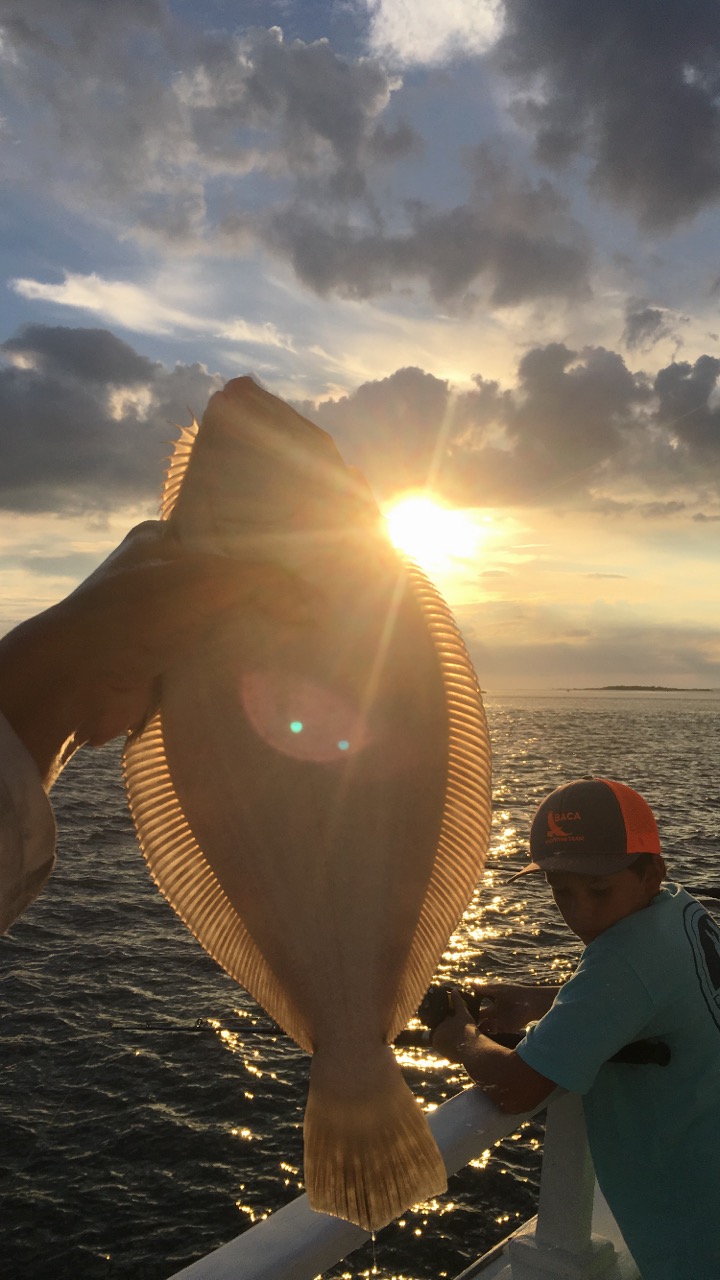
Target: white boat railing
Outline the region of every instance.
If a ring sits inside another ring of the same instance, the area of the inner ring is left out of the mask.
[[[430,1125],[450,1176],[548,1105],[538,1216],[464,1272],[460,1280],[476,1277],[501,1280],[635,1280],[639,1276],[606,1205],[597,1191],[586,1139],[581,1103],[578,1096],[557,1092],[548,1103],[523,1116],[502,1114],[480,1089],[470,1088],[446,1102],[429,1116]],[[370,1238],[365,1231],[345,1221],[312,1211],[304,1194],[228,1243],[175,1274],[170,1280],[315,1280]]]

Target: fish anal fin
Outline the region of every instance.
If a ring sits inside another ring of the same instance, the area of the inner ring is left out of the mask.
[[[305,1183],[311,1208],[353,1222],[371,1232],[385,1226],[410,1207],[445,1191],[447,1184],[444,1163],[421,1108],[403,1078],[389,1045],[381,1044],[354,1057],[352,1076],[348,1076],[348,1060],[318,1049],[313,1058],[304,1127],[305,1153]]]

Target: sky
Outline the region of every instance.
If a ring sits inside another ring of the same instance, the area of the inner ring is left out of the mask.
[[[0,0],[0,632],[67,593],[138,520],[156,514],[166,456],[178,425],[201,413],[210,394],[231,377],[249,373],[332,433],[347,462],[361,467],[388,513],[409,493],[426,493],[419,520],[405,507],[407,547],[424,562],[456,613],[485,689],[628,684],[720,688],[720,6],[709,0],[286,0]]]

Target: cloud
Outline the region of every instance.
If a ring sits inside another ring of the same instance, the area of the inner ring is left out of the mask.
[[[88,276],[67,272],[62,283],[54,284],[27,279],[16,279],[10,282],[11,289],[26,299],[48,302],[93,313],[105,320],[136,332],[152,334],[168,334],[186,330],[194,334],[205,333],[243,345],[254,345],[294,350],[293,339],[268,321],[253,323],[243,318],[226,317],[222,320],[205,316],[165,300],[162,294],[178,292],[177,272],[171,286],[166,279],[158,278],[147,288],[126,282],[105,279],[94,273]]]
[[[308,402],[298,407],[333,436],[347,461],[363,470],[374,487],[384,496],[399,489],[423,487],[431,480],[446,449],[451,393],[447,382],[416,368],[404,368],[384,379],[363,384],[348,396],[315,404]]]
[[[717,92],[720,67],[720,27],[716,0],[657,0],[653,3],[630,4],[625,0],[604,0],[582,5],[569,0],[547,5],[534,0],[504,0],[505,29],[497,47],[498,64],[521,88],[515,104],[516,116],[534,135],[537,158],[543,163],[560,167],[580,153],[590,159],[590,185],[596,193],[633,213],[644,228],[664,233],[720,199],[720,103]]]
[[[130,346],[104,330],[56,328],[34,324],[1,346],[10,363],[0,370],[0,438],[3,466],[0,475],[0,508],[10,511],[104,512],[123,505],[157,503],[170,444],[176,435],[175,424],[189,422],[190,410],[201,412],[217,383],[202,366],[177,365],[171,370],[136,353]]]
[[[164,4],[116,0],[112,22],[89,21],[91,6],[79,0],[64,5],[62,26],[57,26],[57,5],[39,0],[28,19],[24,0],[5,0],[0,55],[4,72],[4,107],[8,133],[24,143],[9,156],[15,179],[42,168],[47,190],[70,207],[118,222],[132,233],[180,249],[212,248],[219,181],[241,186],[248,174],[258,173],[282,187],[313,182],[319,195],[340,201],[365,197],[368,171],[406,155],[418,142],[413,130],[400,119],[389,125],[380,119],[398,82],[376,58],[345,59],[333,51],[327,40],[285,42],[279,28],[256,28],[243,33],[201,32],[182,26]]]
[[[655,521],[692,514],[694,508],[720,495],[720,406],[713,403],[720,361],[705,355],[693,365],[672,363],[654,375],[630,370],[619,353],[598,346],[576,351],[559,342],[531,348],[519,361],[515,383],[505,388],[477,373],[473,389],[461,391],[416,367],[398,370],[388,378],[365,384],[347,396],[303,405],[303,410],[336,436],[348,461],[360,467],[381,496],[388,497],[402,489],[428,485],[450,500],[466,506],[532,505],[558,509],[593,507],[595,513],[609,516],[632,515]]]
[[[500,5],[489,0],[444,0],[441,6],[434,0],[366,0],[370,16],[368,40],[371,50],[385,54],[403,65],[440,63],[455,57],[474,56],[486,50],[496,39],[501,27]]]
[[[490,603],[458,611],[463,633],[481,682],[486,686],[551,683],[561,688],[623,683],[647,684],[656,683],[682,687],[720,687],[720,633],[713,627],[664,625],[635,619],[620,623],[593,616],[586,627],[578,624],[577,615],[554,608],[515,604],[511,602]]]
[[[360,467],[383,500],[404,489],[430,486],[447,499],[465,506],[531,505],[557,511],[572,509],[665,522],[677,517],[712,520],[720,491],[720,408],[713,403],[720,361],[705,355],[693,365],[672,363],[654,376],[630,371],[619,354],[599,347],[575,351],[557,342],[528,350],[519,362],[514,383],[506,387],[477,373],[472,388],[460,390],[418,367],[401,368],[385,378],[363,383],[348,395],[298,404],[300,409],[334,436],[347,462]],[[200,364],[167,367],[142,355],[107,330],[32,325],[7,340],[0,349],[8,362],[0,371],[0,423],[3,468],[0,477],[0,506],[7,510],[100,510],[132,502],[146,502],[158,493],[174,424],[188,422],[191,411],[200,414],[219,380]]]
[[[146,289],[128,282],[107,280],[94,273],[88,276],[66,272],[63,282],[58,284],[46,283],[30,279],[16,279],[10,282],[12,289],[20,296],[33,301],[43,301],[93,312],[107,320],[140,333],[167,334],[181,328],[194,328],[197,324],[197,318],[184,310],[164,303],[153,289]]]
[[[290,260],[300,280],[321,295],[336,291],[355,298],[369,298],[412,282],[424,282],[438,303],[461,302],[473,306],[480,300],[472,292],[477,284],[483,299],[496,306],[513,306],[533,298],[578,297],[588,293],[591,256],[588,242],[558,191],[546,179],[534,183],[514,169],[503,149],[481,145],[466,157],[472,188],[468,202],[449,209],[437,209],[419,200],[406,205],[407,225],[398,230],[358,225],[357,219],[295,201],[265,217],[229,217],[221,227],[230,244],[251,234],[257,236],[270,251]]]
[[[652,307],[645,300],[630,299],[626,305],[625,325],[621,339],[629,349],[647,352],[661,340],[674,336],[676,323],[688,323],[688,317],[674,317],[666,308]]]
[[[27,366],[42,376],[70,379],[79,383],[122,385],[135,385],[149,382],[155,376],[158,366],[107,331],[74,329],[63,327],[50,328],[42,325],[30,325],[1,345],[1,350],[12,357],[23,357]],[[28,375],[28,383],[33,379]]]
[[[720,370],[720,359],[704,354],[692,365],[688,362],[674,362],[659,371],[655,380],[654,389],[658,399],[657,420],[687,454],[701,455],[708,460],[720,461],[720,407],[715,396]]]
[[[175,255],[247,256],[263,249],[291,264],[301,281],[317,293],[369,298],[420,285],[442,304],[512,306],[537,298],[575,298],[588,291],[591,257],[588,241],[560,193],[547,178],[530,178],[499,144],[477,146],[465,153],[469,198],[451,205],[401,197],[384,178],[423,146],[421,138],[391,104],[402,84],[378,56],[343,58],[326,41],[285,40],[278,27],[233,33],[187,31],[163,5],[118,3],[112,24],[87,24],[87,4],[73,0],[61,33],[51,3],[35,4],[30,21],[20,0],[7,0],[4,22],[4,108],[9,135],[20,145],[8,149],[9,177],[27,183],[42,169],[47,197],[153,248]],[[72,276],[60,285],[21,279],[15,287],[30,299],[89,304],[111,322],[126,322],[135,313],[140,331],[165,333],[188,320],[170,298],[163,306],[133,285]],[[444,46],[458,26],[461,9],[451,5],[444,19],[427,9],[427,31],[433,25]],[[493,7],[479,3],[470,12],[469,38],[484,25]],[[375,19],[399,19],[400,8],[387,3]]]
[[[637,416],[650,397],[644,376],[631,373],[619,354],[598,347],[576,352],[557,342],[529,350],[519,363],[516,387],[505,390],[476,376],[476,391],[467,393],[462,402],[466,425],[453,446],[448,478],[455,499],[467,501],[474,492],[479,503],[527,503],[561,507],[586,502],[589,489],[613,466],[615,457],[626,449],[627,440],[643,433]]]

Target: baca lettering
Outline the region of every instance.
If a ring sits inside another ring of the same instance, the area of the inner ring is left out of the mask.
[[[546,841],[578,841],[583,839],[584,837],[567,830],[559,824],[566,824],[581,821],[581,814],[577,812],[554,812],[550,811],[547,816],[548,827],[546,837]]]

